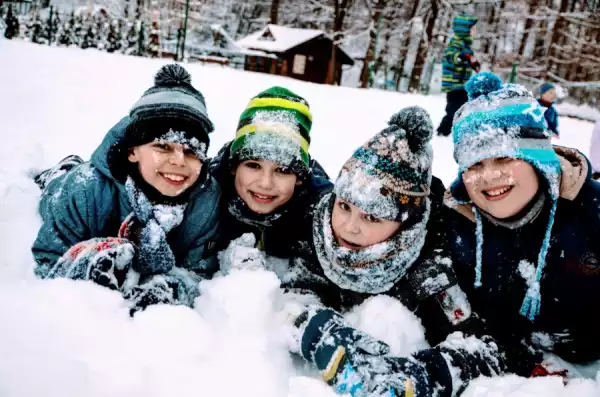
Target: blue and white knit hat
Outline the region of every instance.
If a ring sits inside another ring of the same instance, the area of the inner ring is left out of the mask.
[[[550,82],[546,82],[542,84],[539,89],[539,94],[542,95],[546,92],[552,89],[556,89],[556,85]]]
[[[169,64],[162,67],[154,77],[154,86],[145,91],[141,98],[133,105],[130,111],[130,124],[127,129],[125,139],[125,144],[130,147],[145,144],[157,139],[165,139],[178,143],[187,144],[201,160],[206,160],[206,154],[209,144],[209,135],[214,129],[213,125],[208,116],[205,100],[201,92],[193,87],[190,74],[179,64]]]
[[[462,179],[462,173],[471,166],[487,158],[509,157],[523,160],[532,165],[547,182],[549,198],[552,204],[548,226],[538,258],[535,279],[528,283],[528,290],[520,312],[532,321],[539,312],[541,302],[540,283],[549,245],[559,193],[561,170],[560,161],[553,148],[542,108],[529,90],[522,86],[513,84],[503,84],[499,77],[489,72],[483,72],[473,76],[465,86],[470,99],[455,115],[453,126],[454,156],[459,168],[457,179],[451,185],[452,196],[459,203],[470,203]],[[481,286],[482,251],[483,245],[482,224],[480,211],[474,206],[477,226],[476,278],[475,287]]]

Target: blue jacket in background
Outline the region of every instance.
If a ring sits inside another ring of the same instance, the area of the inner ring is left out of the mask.
[[[302,228],[305,217],[309,216],[314,206],[323,195],[331,191],[333,185],[325,171],[314,159],[310,159],[310,166],[311,172],[308,180],[295,188],[294,195],[285,206],[285,210],[281,217],[268,226],[251,225],[232,215],[228,209],[228,205],[232,199],[238,196],[234,185],[234,177],[231,172],[231,165],[229,160],[231,143],[227,143],[211,161],[210,166],[211,173],[217,180],[223,192],[221,207],[222,234],[218,245],[218,250],[224,249],[235,239],[246,233],[254,233],[259,246],[268,255],[284,258],[289,258],[298,241],[304,237]]]
[[[96,237],[116,237],[122,222],[132,211],[124,185],[126,164],[116,158],[126,154],[126,150],[121,145],[130,117],[125,117],[108,132],[101,144],[92,155],[91,161],[84,163],[65,174],[51,181],[45,189],[41,199],[39,210],[43,223],[31,250],[37,263],[35,274],[43,279],[62,255],[76,243]],[[219,212],[220,188],[213,178],[204,173],[203,180],[192,187],[182,223],[167,235],[168,242],[175,256],[177,266],[194,271],[203,276],[209,276],[217,270],[217,264],[214,249],[219,230]]]
[[[474,55],[471,46],[473,40],[470,34],[470,28],[478,22],[477,18],[469,15],[461,14],[454,17],[453,26],[454,35],[450,40],[443,54],[442,61],[442,91],[447,92],[462,89],[473,73],[471,65],[464,59],[460,55]]]
[[[553,103],[548,106],[548,104],[540,99],[538,101],[542,107],[546,108],[544,115],[548,125],[550,131],[559,136],[558,125],[558,113]]]
[[[552,352],[568,361],[580,363],[600,359],[600,340],[597,329],[592,323],[600,310],[600,184],[591,179],[591,168],[585,156],[572,149],[556,148],[563,166],[561,189],[552,235],[541,282],[541,311],[532,323],[519,313],[527,288],[522,272],[526,267],[524,261],[536,264],[549,218],[549,205],[531,222],[517,229],[511,229],[495,224],[483,216],[482,287],[474,288],[476,256],[476,229],[473,213],[468,205],[458,205],[446,200],[453,208],[446,207],[447,213],[448,243],[454,268],[461,287],[467,294],[474,310],[485,320],[491,335],[503,348],[507,357],[508,371],[529,377],[535,364],[542,362],[543,351]]]

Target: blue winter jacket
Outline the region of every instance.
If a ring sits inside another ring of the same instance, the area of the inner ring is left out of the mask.
[[[559,136],[558,125],[558,113],[553,103],[549,105],[545,102],[538,98],[538,101],[542,107],[546,108],[544,115],[548,125],[550,131]]]
[[[96,237],[116,237],[122,222],[132,211],[125,188],[123,173],[124,164],[114,160],[124,136],[130,117],[125,117],[110,130],[92,156],[90,161],[51,181],[43,192],[39,209],[43,223],[32,248],[33,254],[37,263],[35,274],[43,279],[62,255],[76,243]],[[192,189],[182,223],[167,235],[167,240],[175,256],[177,266],[194,271],[202,276],[209,276],[217,270],[217,263],[213,251],[219,232],[219,212],[220,188],[213,178],[204,173],[202,179]]]
[[[508,370],[524,376],[530,375],[535,364],[541,363],[543,351],[550,351],[571,362],[583,362],[600,359],[600,340],[597,327],[592,325],[594,317],[600,313],[600,184],[591,179],[591,168],[586,158],[576,150],[556,147],[562,167],[561,193],[552,230],[552,235],[541,282],[541,312],[532,323],[519,313],[527,288],[523,274],[525,262],[536,263],[549,218],[549,205],[531,222],[517,229],[511,229],[493,223],[483,216],[482,287],[475,288],[476,241],[474,215],[469,205],[458,205],[446,194],[447,213],[448,241],[454,268],[461,287],[467,294],[474,310],[486,321],[490,333],[503,348],[507,357]]]

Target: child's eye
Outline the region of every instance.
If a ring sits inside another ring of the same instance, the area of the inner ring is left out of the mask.
[[[244,163],[244,166],[251,169],[260,169],[261,167],[259,163],[255,162],[254,162],[249,161]]]
[[[156,143],[152,146],[158,149],[163,151],[167,151],[171,149],[170,148],[168,144],[157,142],[159,143]]]
[[[512,159],[509,157],[501,157],[496,159],[496,161],[499,163],[507,163],[511,161]]]
[[[339,203],[338,205],[341,210],[346,211],[350,211],[350,207],[347,203],[343,201],[339,201]]]
[[[470,171],[477,170],[481,169],[483,167],[483,163],[482,165],[481,161],[470,166],[468,170]]]
[[[195,157],[196,154],[195,154],[194,150],[188,148],[184,150],[184,155],[187,156],[191,156]]]
[[[372,223],[376,223],[380,222],[380,219],[375,217],[374,216],[369,214],[365,214],[364,219]]]

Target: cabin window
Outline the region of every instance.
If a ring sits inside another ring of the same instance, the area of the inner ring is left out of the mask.
[[[293,74],[303,75],[305,73],[306,63],[306,58],[308,58],[304,55],[296,54],[294,57],[293,64],[293,68],[292,70]]]

